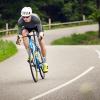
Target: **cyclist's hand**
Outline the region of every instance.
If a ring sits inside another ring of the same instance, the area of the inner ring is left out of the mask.
[[[19,34],[17,37],[16,44],[19,45],[21,44],[21,36]]]
[[[44,34],[45,33],[41,32],[39,34],[39,39],[42,40],[44,36]]]

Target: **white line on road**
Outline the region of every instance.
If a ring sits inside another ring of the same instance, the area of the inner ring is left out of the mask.
[[[100,51],[98,50],[96,50],[97,54],[98,54],[98,58],[100,58]]]
[[[96,67],[91,67],[76,77],[69,81],[61,85],[59,85],[59,86],[52,89],[48,91],[37,96],[30,99],[31,100],[35,100],[40,98],[48,94],[53,92],[66,86],[77,80],[88,73],[89,72],[95,68]]]

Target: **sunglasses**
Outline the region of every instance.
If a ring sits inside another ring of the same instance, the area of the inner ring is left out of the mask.
[[[23,16],[24,19],[27,18],[31,17],[29,16]]]

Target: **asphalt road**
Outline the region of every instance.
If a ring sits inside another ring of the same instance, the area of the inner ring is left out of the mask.
[[[19,51],[17,54],[1,63],[0,64],[0,100],[100,100],[100,85],[99,87],[100,81],[99,82],[100,73],[100,47],[99,45],[87,46],[80,46],[82,45],[76,46],[69,46],[71,45],[65,46],[53,46],[47,45],[47,60],[49,67],[49,71],[47,74],[45,79],[43,81],[40,77],[38,82],[36,83],[33,82],[28,64],[26,61],[27,59],[27,55],[24,47],[21,45],[22,46],[18,46]],[[52,35],[48,33],[46,34],[48,38],[48,44],[50,43],[51,39],[57,38],[58,35],[59,34],[63,31],[64,33],[68,32],[68,29],[63,29],[59,30],[57,34],[57,35]],[[10,40],[15,40],[16,37],[11,37]],[[53,32],[51,31],[57,32],[57,30],[52,30],[48,32]],[[90,28],[93,29],[94,25]],[[84,27],[83,30],[85,31]]]

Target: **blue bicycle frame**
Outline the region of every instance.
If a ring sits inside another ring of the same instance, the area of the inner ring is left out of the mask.
[[[38,80],[38,72],[39,72],[42,79],[46,78],[45,77],[45,72],[44,74],[43,70],[42,66],[43,68],[43,62],[41,52],[39,47],[36,43],[36,41],[35,34],[31,35],[28,34],[26,37],[28,37],[29,41],[29,52],[30,50],[29,55],[29,63],[32,76],[34,81],[37,82]],[[34,33],[34,32],[33,31],[33,33]],[[33,36],[33,37],[32,38],[32,36]],[[33,40],[33,38],[34,38],[34,39]],[[32,57],[31,58],[31,56],[32,56]],[[32,59],[33,59],[33,60],[32,61]],[[38,69],[38,70],[37,71],[37,69]]]
[[[28,36],[29,40],[29,46],[31,50],[32,54],[34,58],[33,61],[34,65],[37,65],[37,68],[40,68],[42,65],[41,66],[42,62],[42,60],[40,63],[38,56],[38,54],[35,54],[39,52],[40,54],[40,50],[36,43],[35,36],[34,37],[34,42],[29,34],[29,36]]]

